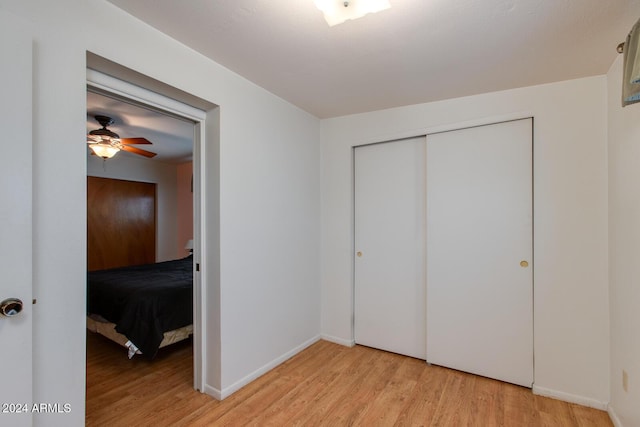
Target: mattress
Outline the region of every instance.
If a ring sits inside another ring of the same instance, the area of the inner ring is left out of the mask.
[[[115,325],[115,332],[126,337],[130,341],[148,357],[153,358],[165,338],[165,333],[186,327],[192,324],[193,314],[193,262],[192,255],[182,259],[138,266],[89,272],[87,278],[87,314],[95,319],[95,315]]]

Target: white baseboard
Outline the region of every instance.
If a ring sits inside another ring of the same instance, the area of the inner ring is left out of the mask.
[[[205,392],[215,397],[215,395],[207,392],[208,389],[220,394],[218,400],[222,400],[229,396],[241,388],[287,360],[308,347],[321,339],[319,335],[312,338],[270,362],[233,384],[220,391],[205,386]]]
[[[351,347],[355,346],[355,340],[348,340],[341,338],[329,335],[323,334],[321,334],[321,338],[324,340],[338,344],[349,347]]]
[[[206,384],[203,388],[203,393],[204,393],[216,399],[217,400],[222,400],[222,395],[221,391],[217,389]]]
[[[594,399],[563,392],[533,385],[532,390],[534,394],[552,398],[593,408],[606,411],[608,410],[608,403]]]
[[[608,405],[607,411],[612,422],[614,426],[615,427],[623,427],[622,423],[615,412],[615,411],[611,405]]]

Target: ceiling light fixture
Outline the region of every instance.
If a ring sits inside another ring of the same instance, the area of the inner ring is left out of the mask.
[[[99,143],[93,143],[89,144],[89,148],[98,156],[104,159],[112,158],[112,157],[121,150],[117,147],[108,143],[101,142]]]
[[[100,129],[90,131],[87,137],[87,143],[89,144],[89,148],[97,155],[105,160],[112,157],[121,150],[119,149],[120,142],[119,135],[107,129],[107,126],[114,124],[114,120],[109,117],[97,115],[95,117],[102,126],[102,128]]]
[[[87,136],[87,142],[94,153],[105,159],[112,157],[121,150],[129,152],[149,158],[156,156],[156,153],[131,146],[139,144],[153,144],[145,138],[140,137],[134,138],[123,138],[122,140],[118,134],[108,129],[107,126],[114,124],[114,120],[110,117],[101,115],[94,115],[95,119],[102,125],[102,129],[91,130]]]
[[[323,12],[328,25],[331,26],[337,25],[346,21],[360,18],[367,14],[377,12],[391,8],[388,0],[314,0],[316,7]]]

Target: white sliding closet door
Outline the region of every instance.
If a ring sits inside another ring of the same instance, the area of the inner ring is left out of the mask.
[[[436,134],[427,136],[427,362],[530,387],[533,382],[533,313],[532,234],[532,119],[526,119]]]
[[[355,337],[356,343],[422,359],[426,359],[425,276],[425,137],[359,147],[355,149]]]

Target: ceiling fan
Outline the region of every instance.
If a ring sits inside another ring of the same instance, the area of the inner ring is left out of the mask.
[[[157,155],[155,153],[132,146],[138,144],[153,144],[145,138],[122,138],[117,134],[107,129],[107,126],[114,124],[114,120],[110,117],[102,115],[95,115],[94,117],[103,128],[90,131],[87,137],[87,142],[93,153],[105,159],[113,157],[117,152],[121,150],[151,158]]]

